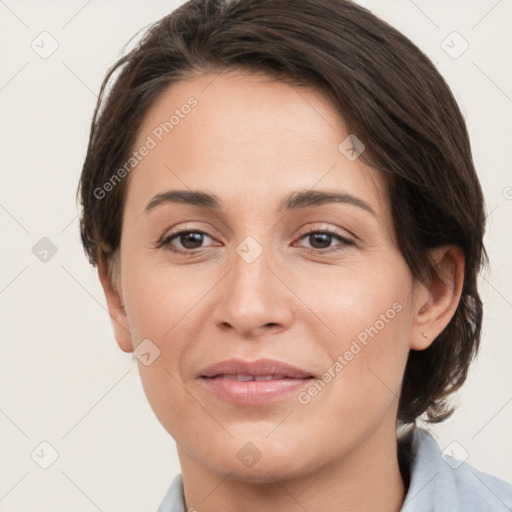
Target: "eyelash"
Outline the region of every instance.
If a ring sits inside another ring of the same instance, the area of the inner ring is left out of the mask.
[[[299,241],[314,234],[326,234],[335,238],[343,244],[341,247],[339,246],[333,248],[319,249],[303,247],[309,254],[323,254],[345,250],[347,246],[355,245],[353,241],[347,238],[342,236],[332,229],[326,228],[321,230],[317,229],[312,229],[300,236]],[[157,245],[158,248],[164,247],[176,253],[188,254],[192,254],[196,251],[203,249],[202,247],[194,249],[179,249],[171,245],[171,242],[183,234],[197,233],[212,238],[208,233],[198,229],[190,229],[188,230],[181,230],[164,237]]]

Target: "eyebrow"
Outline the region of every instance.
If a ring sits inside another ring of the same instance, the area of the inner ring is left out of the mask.
[[[373,215],[377,216],[372,207],[366,202],[346,192],[337,192],[325,190],[304,190],[293,192],[284,198],[278,207],[278,211],[291,211],[331,203],[342,203],[352,205],[367,211]],[[219,197],[213,194],[197,190],[170,190],[154,196],[145,208],[146,213],[156,208],[157,206],[168,203],[178,203],[216,210],[222,210],[222,202]]]

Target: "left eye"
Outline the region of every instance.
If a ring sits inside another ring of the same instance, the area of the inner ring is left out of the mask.
[[[313,245],[311,252],[330,252],[324,249],[338,250],[336,247],[334,248],[331,247],[331,243],[334,238],[341,242],[339,249],[343,249],[343,245],[344,246],[354,245],[352,241],[340,235],[334,231],[327,229],[322,230],[311,231],[302,236],[299,240],[308,239]]]

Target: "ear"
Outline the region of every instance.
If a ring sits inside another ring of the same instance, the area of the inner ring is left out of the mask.
[[[132,343],[129,325],[125,310],[122,305],[122,299],[120,294],[112,282],[109,272],[107,258],[108,257],[104,256],[99,258],[98,267],[98,275],[104,291],[115,338],[120,348],[125,352],[133,352],[134,348]]]
[[[423,350],[429,347],[436,337],[441,333],[451,320],[458,306],[462,291],[464,276],[464,255],[462,249],[456,246],[444,246],[431,250],[430,256],[436,268],[436,272],[429,283],[419,285],[415,292],[414,307],[414,316],[411,331],[411,348],[417,350]]]

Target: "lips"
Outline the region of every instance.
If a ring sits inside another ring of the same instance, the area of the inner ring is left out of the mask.
[[[262,380],[276,380],[288,378],[297,379],[303,379],[313,377],[312,373],[286,363],[280,361],[269,359],[260,359],[252,362],[248,362],[240,359],[231,359],[216,363],[202,370],[199,377],[210,378],[222,377],[239,381]]]
[[[286,378],[290,378],[283,375],[265,375],[259,376],[251,375],[235,374],[237,375],[229,374],[224,374],[222,375],[218,375],[211,378],[224,378],[234,380],[241,382],[254,381],[277,380]]]
[[[262,359],[252,362],[244,361],[240,359],[231,359],[214,364],[202,370],[198,376],[204,389],[223,401],[238,405],[249,406],[264,406],[290,398],[310,383],[310,379],[314,378],[311,373],[300,368],[276,360]]]

